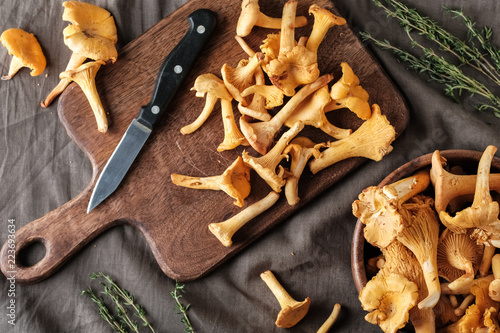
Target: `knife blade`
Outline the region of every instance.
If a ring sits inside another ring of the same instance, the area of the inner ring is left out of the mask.
[[[164,113],[180,85],[187,75],[215,27],[216,23],[216,15],[208,9],[200,9],[195,11],[188,16],[189,27],[188,31],[182,39],[166,57],[159,71],[155,82],[151,99],[147,105],[141,107],[138,115],[131,123],[103,169],[96,183],[87,208],[87,214],[116,190],[152,132],[155,125]]]

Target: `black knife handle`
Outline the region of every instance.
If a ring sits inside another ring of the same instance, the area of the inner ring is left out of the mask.
[[[141,107],[137,120],[151,129],[166,110],[168,105],[171,101],[180,85],[187,75],[210,36],[214,29],[216,24],[216,16],[211,10],[205,9],[200,9],[195,11],[188,16],[188,21],[190,26],[188,31],[181,41],[177,44],[164,61],[159,71],[154,87],[151,100],[147,105]]]

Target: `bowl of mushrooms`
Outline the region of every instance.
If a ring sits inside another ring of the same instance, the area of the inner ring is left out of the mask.
[[[358,218],[353,237],[351,253],[352,272],[362,308],[367,312],[365,320],[379,326],[383,332],[396,332],[401,329],[418,332],[500,332],[498,317],[500,305],[500,254],[495,253],[500,244],[499,196],[500,182],[500,158],[494,156],[497,150],[496,146],[489,146],[483,151],[457,150],[439,151],[416,158],[390,173],[379,185],[366,188],[352,204],[353,214]]]

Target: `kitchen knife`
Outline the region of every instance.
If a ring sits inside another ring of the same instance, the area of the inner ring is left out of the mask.
[[[189,29],[187,33],[166,58],[158,73],[150,102],[140,108],[138,117],[132,121],[104,168],[95,186],[87,210],[87,214],[116,190],[151,133],[155,125],[164,113],[180,85],[187,75],[215,27],[216,23],[216,15],[208,9],[199,9],[188,15]]]

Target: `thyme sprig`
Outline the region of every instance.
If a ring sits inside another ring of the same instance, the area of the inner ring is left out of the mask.
[[[93,301],[98,305],[100,314],[103,319],[110,324],[113,329],[118,332],[129,332],[129,329],[137,333],[139,332],[139,324],[130,318],[128,314],[129,309],[132,309],[137,317],[142,321],[142,326],[149,328],[151,332],[155,333],[154,329],[146,318],[146,312],[144,308],[135,302],[134,296],[125,289],[121,288],[110,276],[100,272],[89,275],[92,280],[102,279],[104,281],[98,281],[103,288],[102,294],[108,297],[113,302],[119,321],[113,316],[101,297],[98,297],[90,287],[86,291],[82,291],[82,295],[90,296]]]
[[[491,109],[497,117],[500,117],[500,100],[487,86],[476,79],[465,74],[461,67],[468,66],[475,69],[494,83],[500,87],[500,51],[491,44],[492,30],[486,26],[482,31],[477,29],[474,22],[461,11],[448,8],[445,9],[456,16],[462,18],[468,31],[469,44],[439,26],[439,24],[415,10],[395,0],[385,0],[387,7],[379,0],[373,0],[376,5],[384,9],[388,16],[397,19],[409,38],[412,46],[420,49],[421,55],[414,55],[400,48],[395,47],[386,40],[377,40],[368,33],[361,33],[363,39],[372,41],[379,47],[390,50],[409,65],[413,69],[420,73],[426,73],[431,80],[445,85],[445,93],[457,101],[463,90],[472,96],[476,94],[485,98],[488,102],[477,105],[476,109],[481,110]],[[436,44],[440,50],[452,55],[458,62],[454,63],[437,54],[433,49],[422,45],[412,37],[412,31],[425,37]],[[477,47],[473,40],[478,42],[483,51]],[[491,58],[493,64],[488,60],[487,55]]]
[[[189,304],[185,306],[180,302],[180,298],[183,298],[182,293],[185,293],[185,285],[181,284],[177,281],[176,280],[174,289],[171,293],[171,295],[174,299],[176,303],[176,307],[174,308],[179,312],[177,313],[182,314],[181,322],[185,325],[185,332],[188,333],[194,333],[194,330],[187,315],[187,311],[189,310],[190,306],[190,304]]]

